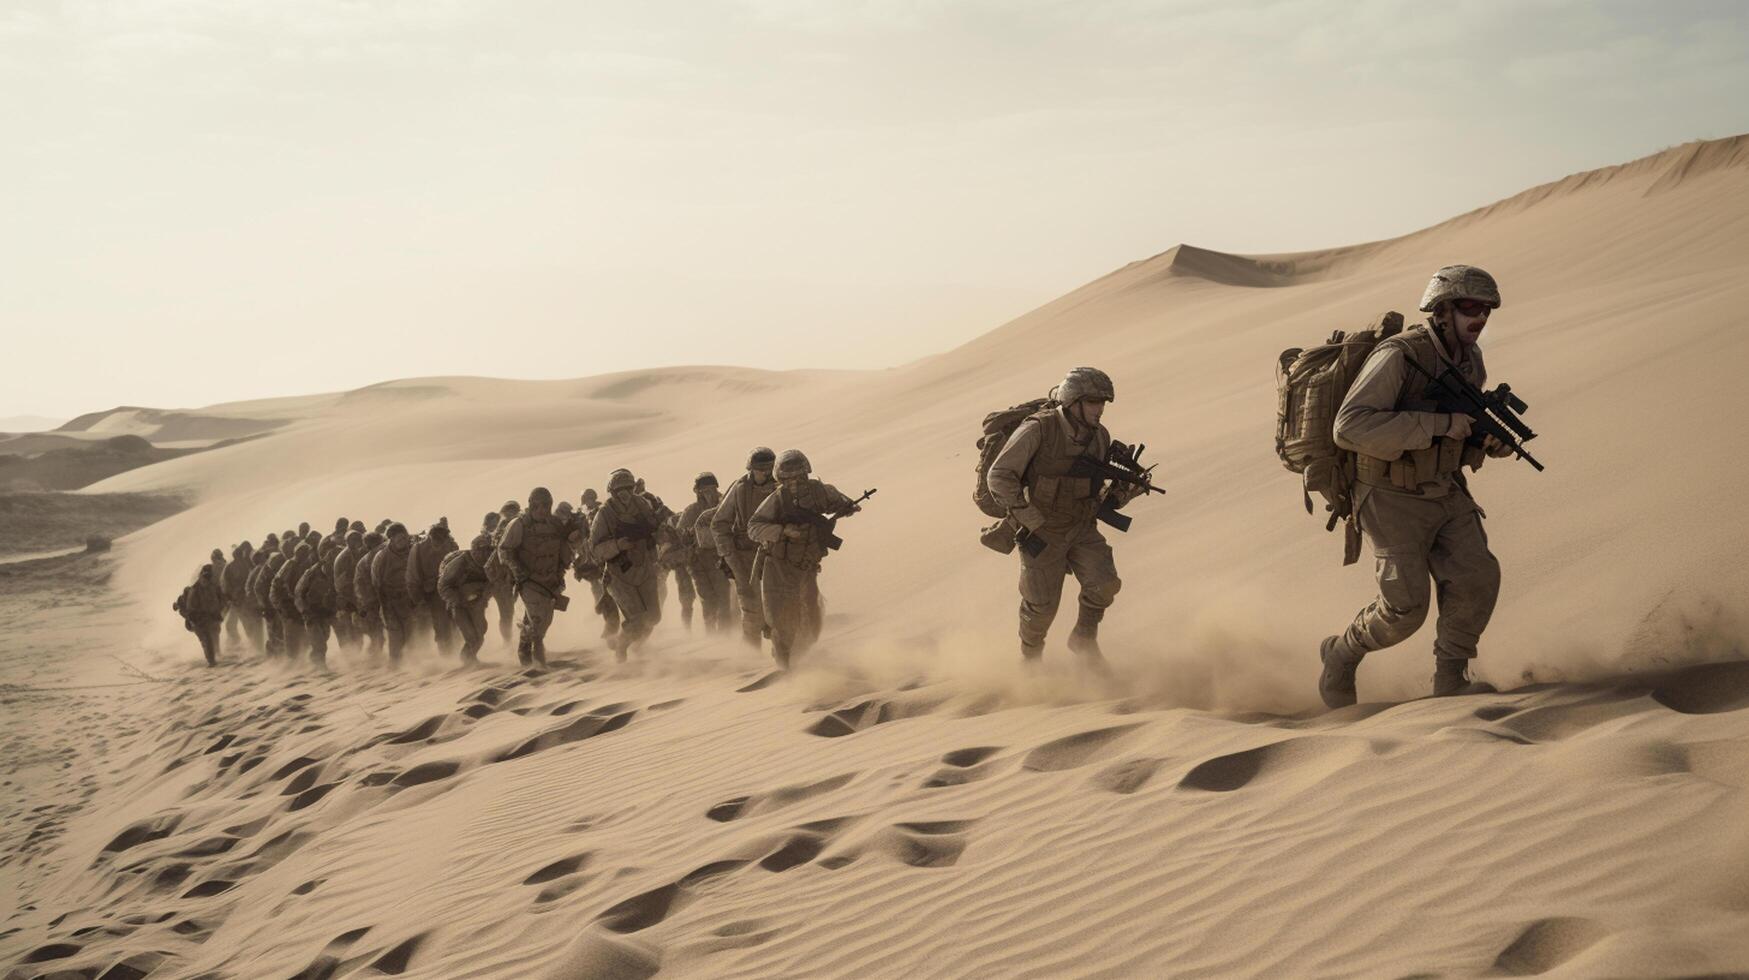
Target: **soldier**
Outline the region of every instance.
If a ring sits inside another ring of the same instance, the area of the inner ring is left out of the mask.
[[[363,536],[363,550],[357,557],[351,573],[354,602],[354,611],[360,635],[368,640],[368,652],[374,655],[382,650],[385,644],[380,594],[376,587],[373,572],[375,558],[385,547],[385,539],[381,533],[373,531]]]
[[[307,536],[311,529],[311,525],[307,522],[300,522],[297,528],[296,535],[301,540]]]
[[[267,550],[254,550],[250,555],[247,572],[237,600],[241,604],[244,620],[244,631],[250,642],[258,651],[265,652],[265,628],[264,611],[256,597],[256,584],[263,574],[270,555]]]
[[[607,485],[609,496],[591,527],[590,554],[602,565],[606,586],[620,613],[622,626],[612,642],[618,660],[625,660],[632,645],[643,643],[660,619],[659,581],[655,559],[656,547],[670,530],[645,496],[637,493],[633,475],[623,468],[612,471]]]
[[[337,606],[334,580],[330,565],[318,559],[312,562],[299,578],[294,592],[297,609],[301,613],[308,637],[311,663],[320,668],[327,667],[325,657],[330,629],[334,621]]]
[[[1354,505],[1360,527],[1375,555],[1379,597],[1359,612],[1345,632],[1322,641],[1320,695],[1332,709],[1356,703],[1356,670],[1365,654],[1408,640],[1426,620],[1436,581],[1438,601],[1433,688],[1436,697],[1465,693],[1481,687],[1470,683],[1466,672],[1497,601],[1500,565],[1488,547],[1480,512],[1460,468],[1479,469],[1486,456],[1504,456],[1512,451],[1489,436],[1479,445],[1465,445],[1472,425],[1469,415],[1443,412],[1425,391],[1426,379],[1409,365],[1410,360],[1436,376],[1449,366],[1480,389],[1487,375],[1477,340],[1501,300],[1495,279],[1478,267],[1459,265],[1440,268],[1430,282],[1419,307],[1430,321],[1381,342],[1366,360],[1337,413],[1333,431],[1337,445],[1356,454]]]
[[[667,536],[658,547],[657,560],[660,575],[673,574],[681,606],[681,620],[685,629],[691,631],[696,590],[691,570],[692,554],[692,535],[680,533],[679,524],[679,515],[674,515],[666,522],[676,533]],[[659,595],[665,596],[665,587],[659,587]]]
[[[589,548],[589,534],[601,510],[601,504],[596,490],[589,488],[581,493],[582,510],[581,515],[585,528],[582,552],[579,556],[575,572],[577,579],[589,581],[596,612],[603,617],[604,626],[600,636],[611,641],[620,628],[620,616],[618,608],[606,586],[605,576],[598,561],[591,554]]]
[[[1105,372],[1082,366],[1069,371],[1057,390],[1058,405],[1029,417],[1016,428],[987,472],[991,493],[1024,529],[1046,545],[1036,556],[1021,548],[1019,631],[1023,658],[1030,663],[1041,658],[1047,632],[1058,611],[1066,573],[1073,572],[1080,586],[1078,620],[1068,639],[1069,648],[1095,669],[1103,669],[1103,657],[1097,641],[1098,626],[1121,587],[1111,549],[1097,527],[1096,514],[1107,497],[1120,507],[1140,491],[1117,484],[1102,492],[1099,478],[1069,476],[1076,457],[1084,455],[1104,461],[1112,439],[1100,420],[1106,405],[1115,399],[1114,385]]]
[[[209,667],[216,666],[216,659],[225,612],[225,603],[215,565],[209,563],[201,567],[193,583],[184,589],[172,607],[183,617],[186,629],[196,634]]]
[[[469,550],[454,552],[444,558],[439,575],[439,596],[463,639],[460,654],[464,664],[476,664],[487,632],[486,610],[490,600],[490,581],[485,568],[493,549],[492,537],[483,531],[472,540]]]
[[[329,559],[345,546],[345,538],[350,529],[350,523],[346,518],[342,517],[336,520],[334,530],[328,535],[322,539],[322,544],[329,549]],[[321,551],[317,555],[321,557]]]
[[[333,620],[333,628],[337,645],[346,648],[357,646],[360,638],[358,623],[356,617],[357,603],[354,577],[358,561],[364,550],[362,532],[349,527],[343,539],[343,547],[327,563],[335,594],[335,610]]]
[[[406,646],[411,638],[414,614],[414,599],[408,588],[407,569],[413,542],[405,526],[397,522],[389,525],[386,543],[372,559],[371,578],[379,600],[379,607],[391,662],[396,665],[400,663]]]
[[[245,587],[249,573],[253,570],[253,549],[249,542],[245,541],[233,547],[231,560],[224,565],[219,577],[220,588],[226,602],[227,610],[225,627],[228,644],[235,649],[246,635],[252,643],[257,642],[256,631],[250,628],[249,621],[253,614],[246,602]]]
[[[758,565],[765,620],[771,627],[775,663],[784,671],[812,645],[821,632],[823,610],[818,585],[819,565],[828,552],[824,530],[813,521],[816,517],[842,517],[861,509],[833,486],[808,477],[812,466],[802,451],[790,449],[778,458],[776,472],[779,488],[762,501],[749,522],[749,536],[760,545]]]
[[[451,617],[438,594],[438,576],[443,558],[457,550],[457,545],[450,533],[446,519],[441,519],[430,527],[427,534],[413,546],[406,568],[408,594],[417,608],[421,609],[429,618],[436,647],[443,654],[448,654],[453,646]]]
[[[266,632],[265,654],[270,657],[282,656],[286,651],[285,622],[272,599],[272,583],[287,561],[282,550],[274,550],[254,580],[253,593],[256,604],[262,611]]]
[[[711,521],[710,528],[719,555],[725,559],[731,570],[742,619],[743,636],[746,642],[757,649],[766,632],[760,583],[752,574],[752,566],[759,546],[748,534],[751,517],[757,508],[776,487],[772,474],[776,454],[767,447],[756,447],[749,455],[746,473],[734,481],[724,495]]]
[[[675,516],[671,508],[668,508],[661,498],[647,490],[644,478],[635,478],[633,493],[648,502],[660,522],[667,523]],[[658,604],[665,604],[668,591],[669,578],[674,569],[672,563],[662,561],[659,554],[655,563],[657,582],[656,592]]]
[[[496,511],[489,511],[483,517],[482,522],[481,533],[486,535],[489,539],[493,537],[501,521],[501,515]]]
[[[711,632],[719,632],[727,627],[729,606],[728,581],[721,570],[713,537],[699,532],[710,525],[704,515],[717,507],[721,500],[717,478],[711,472],[701,472],[696,478],[693,486],[695,501],[687,505],[676,522],[686,559],[686,571],[699,597],[706,629]],[[683,604],[683,618],[691,611]]]
[[[511,634],[517,587],[513,574],[499,556],[498,549],[510,525],[521,512],[521,506],[516,500],[506,500],[499,510],[500,519],[494,534],[494,550],[486,565],[492,587],[490,591],[499,613],[499,629],[502,639],[508,642]]]
[[[697,516],[694,529],[698,560],[701,565],[708,565],[715,570],[720,592],[721,605],[718,622],[714,628],[716,632],[729,632],[736,628],[738,605],[734,592],[733,572],[727,560],[718,553],[716,541],[711,529],[711,524],[720,505],[721,499],[719,495],[717,503],[701,510]],[[700,575],[695,570],[695,580]]]
[[[305,651],[307,640],[303,615],[296,603],[296,586],[303,574],[315,561],[315,545],[306,541],[297,544],[291,559],[275,573],[270,590],[270,596],[281,620],[285,655],[295,660]]]
[[[522,665],[546,666],[544,639],[556,610],[568,604],[564,596],[564,570],[571,565],[572,557],[566,541],[569,530],[552,512],[553,500],[550,490],[537,486],[530,492],[527,509],[512,520],[499,543],[496,553],[509,573],[525,609],[519,626],[518,659]]]

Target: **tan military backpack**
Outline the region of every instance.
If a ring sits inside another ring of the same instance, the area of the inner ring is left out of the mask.
[[[994,497],[988,486],[988,471],[1011,435],[1025,419],[1042,411],[1056,407],[1056,402],[1050,398],[1041,398],[988,414],[983,420],[982,435],[976,444],[981,454],[976,466],[976,484],[973,494],[973,501],[985,515],[997,518],[1008,517],[1008,512]]]
[[[1276,452],[1288,471],[1302,475],[1302,493],[1307,513],[1314,513],[1311,496],[1314,491],[1324,498],[1329,517],[1325,530],[1333,530],[1338,521],[1348,521],[1344,565],[1354,563],[1359,557],[1359,532],[1353,517],[1354,454],[1336,446],[1333,430],[1336,413],[1366,360],[1380,342],[1403,331],[1404,317],[1392,310],[1375,319],[1366,329],[1354,332],[1334,331],[1327,343],[1311,348],[1289,348],[1279,355],[1277,370],[1278,408]]]

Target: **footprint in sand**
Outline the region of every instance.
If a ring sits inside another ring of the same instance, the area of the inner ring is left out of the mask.
[[[920,786],[925,789],[948,787],[966,784],[988,778],[996,768],[995,763],[985,762],[1000,751],[1002,747],[986,746],[961,749],[948,752],[940,758],[944,767],[931,774]]]
[[[856,773],[846,773],[815,782],[783,787],[761,795],[735,797],[712,806],[706,813],[707,818],[720,822],[727,822],[751,815],[756,812],[770,812],[841,788],[855,778]]]
[[[1510,976],[1527,976],[1543,974],[1570,961],[1607,937],[1610,931],[1600,923],[1585,918],[1549,918],[1530,923],[1495,960],[1494,972]]]
[[[904,702],[876,699],[867,699],[831,712],[804,730],[809,734],[830,738],[842,737],[899,719],[929,714],[940,705],[936,702]]]
[[[1022,762],[1022,769],[1038,772],[1062,771],[1088,764],[1121,739],[1142,726],[1138,723],[1093,730],[1054,740],[1032,750]]]
[[[1158,770],[1165,760],[1161,758],[1136,758],[1121,761],[1103,769],[1090,780],[1090,784],[1099,789],[1122,795],[1132,794],[1146,784]]]
[[[608,709],[625,709],[626,705],[611,705],[596,709],[572,722],[529,739],[491,758],[490,762],[504,762],[524,757],[554,747],[579,741],[615,731],[628,725],[638,712],[634,709],[622,710],[614,713]]]

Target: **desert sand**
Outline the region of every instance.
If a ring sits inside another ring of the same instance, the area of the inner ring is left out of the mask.
[[[113,475],[91,493],[182,493],[194,505],[117,541],[116,551],[0,566],[0,701],[7,715],[0,867],[0,967],[7,977],[1287,976],[1684,975],[1749,971],[1749,666],[1744,657],[1749,449],[1740,397],[1749,360],[1749,137],[1734,137],[1564,179],[1398,239],[1309,253],[1244,257],[1182,245],[1114,272],[954,350],[891,371],[794,373],[708,366],[541,382],[455,377],[407,379],[350,392],[91,419],[91,434],[241,441]],[[788,678],[738,643],[683,631],[673,610],[634,662],[616,666],[580,605],[554,625],[551,671],[519,671],[494,636],[475,671],[421,651],[401,673],[331,648],[331,676],[267,663],[238,651],[209,671],[169,604],[210,548],[339,515],[473,529],[484,512],[541,484],[568,500],[627,465],[676,507],[699,469],[732,477],[754,444],[806,449],[820,477],[852,493],[879,487],[821,576],[829,614],[823,644]],[[1315,692],[1316,647],[1372,595],[1368,560],[1351,569],[1272,453],[1275,354],[1415,304],[1431,270],[1454,261],[1482,265],[1501,280],[1505,303],[1483,336],[1492,375],[1525,397],[1546,472],[1495,459],[1473,481],[1506,582],[1475,672],[1502,693],[1431,701],[1431,630],[1361,667],[1361,705],[1324,713]],[[1119,439],[1145,443],[1167,493],[1134,504],[1135,529],[1113,539],[1125,585],[1102,636],[1117,677],[1102,682],[1075,671],[1058,620],[1043,673],[1022,674],[1014,629],[1016,563],[980,547],[970,492],[979,418],[1042,393],[1076,363],[1105,367],[1119,388],[1105,421]]]

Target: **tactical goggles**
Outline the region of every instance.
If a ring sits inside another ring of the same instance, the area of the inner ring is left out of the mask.
[[[1483,317],[1489,314],[1495,305],[1483,301],[1465,298],[1453,300],[1453,308],[1458,312],[1468,317]]]

